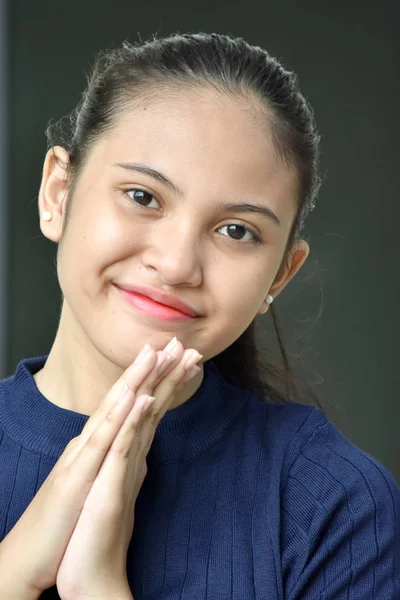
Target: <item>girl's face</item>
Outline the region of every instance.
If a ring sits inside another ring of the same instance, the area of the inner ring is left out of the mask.
[[[40,211],[49,210],[53,220],[40,223],[45,236],[59,243],[58,276],[64,299],[62,321],[79,344],[89,344],[115,364],[125,369],[146,341],[160,350],[175,334],[185,347],[195,347],[207,360],[221,352],[238,338],[258,314],[266,311],[265,297],[270,292],[275,298],[306,259],[309,250],[306,242],[299,243],[290,267],[278,273],[296,208],[294,198],[296,182],[292,173],[274,155],[272,140],[261,117],[249,102],[215,95],[210,92],[191,92],[160,97],[123,113],[113,129],[102,136],[92,148],[74,189],[68,224],[62,237],[61,232],[65,214],[65,172],[49,152],[46,159],[40,196]],[[170,293],[193,308],[199,317],[172,319],[164,318],[131,303],[120,287],[144,286]],[[261,207],[264,211],[234,208],[228,206],[245,204]],[[58,156],[65,160],[68,155],[60,148],[56,148]]]

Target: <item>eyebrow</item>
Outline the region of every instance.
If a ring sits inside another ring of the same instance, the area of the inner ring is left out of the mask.
[[[119,167],[132,171],[146,175],[164,184],[176,195],[180,197],[184,196],[183,190],[160,172],[142,163],[118,163],[118,162],[113,165]],[[281,223],[278,217],[271,209],[264,205],[256,203],[235,203],[229,202],[227,203],[220,203],[220,208],[228,212],[254,212],[262,215],[275,222],[281,228]]]

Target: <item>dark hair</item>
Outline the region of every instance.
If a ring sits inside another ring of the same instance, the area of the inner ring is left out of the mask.
[[[317,132],[311,108],[299,90],[297,76],[286,69],[263,49],[250,45],[242,39],[216,34],[197,33],[171,36],[134,45],[126,42],[119,48],[100,52],[97,56],[85,91],[76,109],[56,123],[50,123],[47,130],[48,146],[61,145],[68,151],[70,159],[68,169],[71,182],[68,194],[71,198],[75,183],[92,145],[102,133],[112,128],[119,113],[132,103],[174,86],[189,87],[207,86],[222,94],[241,95],[262,107],[269,127],[272,132],[276,155],[297,175],[296,213],[287,242],[281,266],[288,260],[293,243],[300,239],[306,217],[314,207],[314,203],[321,181],[318,171],[320,137]],[[305,386],[309,395],[318,403],[309,386],[296,379],[290,368],[281,328],[275,308],[272,304],[269,309],[276,332],[283,363],[283,369],[268,361],[257,346],[254,320],[237,340],[213,359],[224,377],[240,387],[252,390],[266,401],[302,401],[307,398],[301,393],[299,385]],[[68,201],[65,227],[67,222],[70,206]]]

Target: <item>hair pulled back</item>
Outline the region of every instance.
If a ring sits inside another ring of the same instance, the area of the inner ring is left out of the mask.
[[[86,88],[78,105],[71,114],[47,127],[48,148],[59,145],[65,148],[69,154],[70,196],[92,146],[101,135],[113,127],[121,112],[134,103],[160,93],[161,89],[208,87],[222,94],[244,97],[262,107],[269,129],[272,133],[275,153],[296,175],[296,212],[282,260],[282,265],[287,261],[294,243],[301,238],[306,218],[314,207],[321,180],[318,174],[319,148],[320,137],[317,132],[312,109],[299,90],[297,74],[284,69],[282,65],[264,49],[250,45],[241,38],[233,38],[225,35],[200,33],[181,35],[177,34],[135,45],[127,42],[117,49],[101,51],[96,58]],[[238,339],[213,359],[223,375],[234,384],[253,391],[266,401],[303,401],[306,397],[301,395],[299,384],[290,368],[281,328],[275,308],[272,304],[268,312],[272,317],[284,367],[279,367],[268,361],[262,350],[257,347],[255,319]],[[310,388],[305,384],[308,394],[318,403]]]

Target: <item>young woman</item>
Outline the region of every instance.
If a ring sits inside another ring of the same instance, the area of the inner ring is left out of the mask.
[[[282,395],[269,379],[264,383],[253,332],[257,315],[264,314],[307,259],[310,247],[301,236],[306,216],[312,210],[320,181],[317,171],[319,139],[311,110],[298,88],[296,77],[262,49],[222,35],[181,35],[100,53],[87,88],[73,116],[48,128],[49,150],[45,159],[39,198],[40,227],[44,236],[58,244],[57,269],[63,300],[58,331],[48,356],[21,360],[14,375],[0,383],[0,598],[22,600],[46,596],[50,587],[64,600],[163,600],[342,600],[391,600],[400,599],[400,491],[384,466],[346,440],[321,412],[289,393]]]

